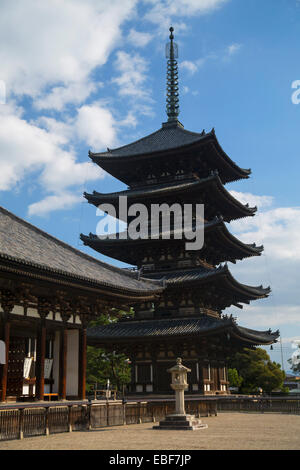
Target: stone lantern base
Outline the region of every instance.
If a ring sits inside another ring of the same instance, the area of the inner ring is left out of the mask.
[[[201,420],[197,418],[193,415],[185,415],[174,414],[166,416],[165,420],[161,421],[158,426],[153,426],[153,429],[162,430],[188,430],[193,431],[207,428],[209,426],[206,424],[202,424]]]

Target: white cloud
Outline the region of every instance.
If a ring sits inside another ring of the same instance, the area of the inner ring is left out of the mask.
[[[153,37],[150,33],[145,33],[137,31],[136,30],[132,28],[129,33],[127,38],[130,43],[136,47],[144,47],[151,41]]]
[[[49,94],[42,94],[37,97],[34,102],[34,106],[39,110],[52,109],[59,111],[63,110],[66,104],[72,103],[74,105],[81,104],[94,92],[103,85],[100,83],[96,83],[85,81],[76,83],[69,84],[65,86],[60,86],[52,88]]]
[[[77,161],[76,154],[72,148],[65,149],[65,145],[68,141],[69,127],[65,123],[61,123],[49,118],[44,120],[45,129],[23,119],[20,110],[8,106],[0,108],[0,190],[11,190],[17,187],[26,176],[37,172],[36,180],[46,192],[61,192],[71,187],[82,184],[87,180],[95,180],[104,176],[104,172],[87,161],[83,163]],[[35,214],[39,206],[35,206]],[[97,124],[101,127],[101,122]]]
[[[132,12],[137,0],[112,0],[108,2],[101,0],[47,0],[39,3],[35,0],[17,1],[2,0],[1,5],[0,28],[0,42],[5,45],[0,51],[1,73],[10,90],[17,94],[27,93],[32,96],[37,96],[45,86],[61,83],[65,85],[73,85],[78,82],[83,83],[87,78],[94,67],[104,64],[110,52],[120,38],[120,25]]]
[[[289,325],[294,326],[300,328],[300,306],[291,305],[287,305],[281,304],[281,305],[272,306],[266,305],[263,308],[258,305],[252,305],[247,307],[240,317],[250,328],[259,329],[269,328],[276,329],[283,325]]]
[[[237,43],[236,43],[229,45],[226,49],[226,53],[229,57],[234,55],[241,49],[242,45]]]
[[[284,344],[288,343],[289,345],[290,343],[293,348],[293,345],[300,345],[300,337],[299,335],[297,336],[289,337],[285,337],[281,339],[281,342]]]
[[[145,16],[146,19],[152,22],[163,26],[164,27],[171,24],[171,18],[182,17],[187,17],[199,15],[204,15],[210,13],[224,5],[229,0],[175,0],[177,1],[169,0],[144,0],[145,3],[152,5],[152,6]]]
[[[11,2],[7,0],[2,0],[0,22],[0,42],[6,46],[0,50],[1,78],[6,83],[10,104],[0,109],[0,190],[17,190],[28,175],[35,178],[35,187],[39,185],[45,198],[30,205],[29,214],[44,214],[48,211],[69,207],[78,201],[78,186],[89,180],[94,180],[104,177],[105,172],[89,162],[86,154],[84,162],[79,162],[75,147],[81,141],[98,150],[117,142],[116,135],[118,125],[107,105],[97,102],[87,105],[86,100],[104,84],[91,77],[94,69],[105,64],[110,53],[120,42],[122,36],[121,27],[124,21],[132,17],[137,0],[112,0],[108,3],[104,0],[44,0],[40,2],[33,0]],[[26,119],[24,110],[13,104],[12,97],[18,102],[25,93],[33,98],[33,105],[37,111],[65,111],[66,105],[71,104],[80,107],[55,118],[40,114],[34,121]],[[127,117],[119,125],[135,125],[134,116],[129,111]]]
[[[31,216],[37,215],[40,216],[44,216],[55,210],[65,210],[69,209],[82,200],[82,194],[78,195],[71,193],[67,192],[63,192],[54,195],[48,196],[42,200],[38,202],[31,204],[28,209],[28,215]]]
[[[224,50],[218,52],[218,53],[214,52],[208,53],[202,57],[198,59],[192,60],[194,61],[188,60],[182,61],[180,64],[180,70],[182,69],[188,71],[192,76],[202,67],[209,61],[221,61],[226,62],[237,53],[240,48],[242,47],[241,44],[233,44],[228,46],[227,46],[224,54]]]
[[[300,223],[300,207],[293,207],[289,208],[275,208],[258,214],[254,217],[232,222],[231,225],[233,231],[237,232],[242,240],[252,238],[260,243],[264,244],[268,253],[273,259],[280,260],[288,260],[291,262],[300,261],[300,245],[299,241]]]
[[[241,312],[233,307],[229,310],[236,315],[240,324],[249,326],[254,329],[265,329],[270,328],[283,330],[285,335],[296,335],[300,330],[299,274],[300,270],[300,246],[299,242],[300,222],[300,207],[274,208],[275,202],[274,197],[253,195],[249,193],[239,193],[231,190],[231,194],[238,198],[243,203],[250,202],[250,205],[257,205],[261,208],[255,216],[231,222],[228,229],[245,243],[252,243],[263,244],[265,249],[261,257],[256,257],[238,262],[236,265],[231,265],[230,269],[236,279],[242,283],[254,286],[263,285],[264,287],[271,286],[272,291],[268,299],[256,301],[247,306]]]
[[[272,196],[262,196],[254,195],[250,193],[244,193],[231,190],[230,192],[233,197],[234,197],[242,203],[244,204],[248,204],[252,207],[258,207],[259,209],[272,206],[274,199]]]
[[[150,96],[149,92],[145,87],[145,83],[147,79],[148,65],[147,61],[144,58],[137,54],[132,55],[124,51],[119,51],[117,54],[117,58],[114,65],[119,74],[118,76],[113,78],[112,82],[117,84],[119,88],[119,95],[130,97],[136,99],[150,100]]]
[[[198,69],[198,67],[197,63],[190,61],[187,60],[180,63],[180,69],[185,69],[192,74],[194,74]]]
[[[74,129],[80,139],[86,142],[95,150],[99,150],[103,148],[103,146],[109,146],[116,143],[116,122],[111,112],[107,108],[95,103],[92,105],[85,105],[78,109],[78,112],[74,123],[75,129]]]

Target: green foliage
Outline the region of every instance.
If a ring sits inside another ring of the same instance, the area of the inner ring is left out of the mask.
[[[234,358],[231,359],[230,364],[230,369],[236,369],[239,376],[242,377],[243,381],[240,388],[240,393],[256,393],[260,387],[264,392],[268,394],[275,390],[279,390],[284,391],[283,382],[285,378],[285,373],[281,370],[281,366],[275,362],[272,362],[269,356],[265,350],[260,348],[248,349],[245,348],[242,352],[236,354]]]
[[[228,369],[228,378],[230,387],[235,387],[239,389],[241,387],[243,380],[243,379],[238,373],[237,369],[233,368],[235,369]]]
[[[131,373],[130,372],[130,367],[127,361],[127,357],[122,354],[107,353],[102,349],[90,346],[88,346],[87,351],[87,391],[90,391],[97,382],[97,389],[106,388],[107,380],[108,378],[110,380],[110,384],[112,389],[122,390],[123,385],[125,385],[130,382]]]
[[[109,379],[111,387],[120,391],[122,390],[123,386],[129,383],[131,379],[131,373],[127,358],[124,354],[119,354],[105,351],[104,349],[91,346],[87,346],[87,363],[86,388],[87,392],[91,391],[97,382],[97,389],[106,389],[107,379]],[[133,315],[133,311],[131,308],[130,313],[114,309],[109,315],[102,315],[90,323],[89,327],[112,323],[125,316]]]

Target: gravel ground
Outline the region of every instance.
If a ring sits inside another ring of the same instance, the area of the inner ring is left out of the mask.
[[[105,428],[83,432],[64,433],[38,437],[28,438],[21,440],[0,442],[0,450],[300,450],[300,416],[279,414],[222,413],[216,417],[202,418],[202,422],[208,424],[208,429],[193,431],[166,431],[152,430],[152,423]]]

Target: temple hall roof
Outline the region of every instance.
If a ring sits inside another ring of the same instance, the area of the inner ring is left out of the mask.
[[[0,206],[0,263],[8,262],[23,266],[56,276],[60,275],[80,281],[89,283],[95,286],[106,286],[117,290],[130,292],[138,295],[156,293],[162,290],[158,284],[145,280],[138,280],[135,274],[102,262],[76,249],[43,231],[11,213]]]

